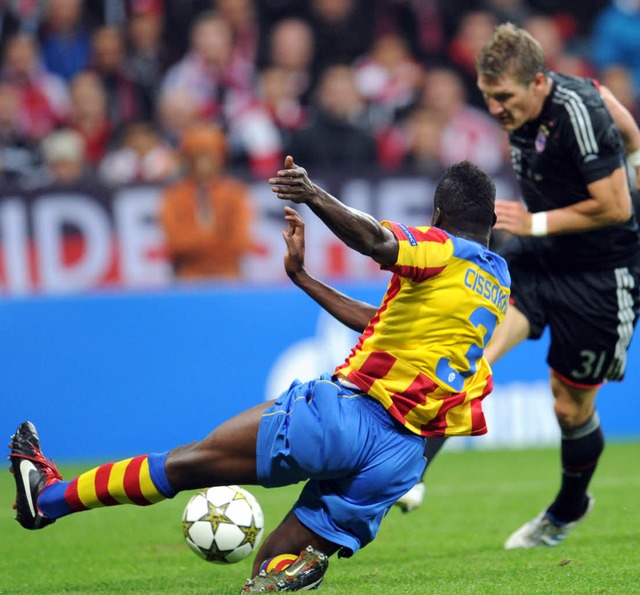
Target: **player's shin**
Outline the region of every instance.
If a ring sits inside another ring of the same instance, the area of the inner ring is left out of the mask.
[[[165,471],[166,453],[139,456],[114,463],[107,463],[82,474],[69,481],[59,481],[48,486],[39,494],[38,507],[47,517],[54,519],[79,511],[122,504],[149,505],[174,496],[176,492],[168,482]]]
[[[569,522],[581,517],[584,513],[588,503],[586,492],[591,479],[594,473],[600,456],[604,448],[604,437],[596,411],[592,416],[584,423],[574,428],[562,430],[561,458],[562,462],[562,481],[560,490],[554,502],[547,511],[556,520],[562,522]]]

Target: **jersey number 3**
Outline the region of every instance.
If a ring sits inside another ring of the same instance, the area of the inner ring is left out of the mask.
[[[477,329],[481,326],[485,328],[485,334],[480,344],[474,343],[470,345],[465,355],[467,365],[465,369],[459,370],[454,369],[451,364],[451,360],[447,358],[441,358],[438,362],[436,368],[436,375],[438,379],[458,392],[462,392],[465,379],[471,375],[475,374],[478,360],[482,357],[485,347],[490,340],[497,324],[497,316],[485,307],[478,307],[472,313],[469,318],[470,323]]]

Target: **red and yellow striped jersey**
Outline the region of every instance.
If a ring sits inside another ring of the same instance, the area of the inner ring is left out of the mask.
[[[504,316],[508,303],[510,279],[506,263],[502,258],[478,243],[452,236],[437,227],[410,227],[385,221],[384,225],[392,231],[400,243],[397,263],[388,269],[394,273],[380,307],[361,336],[345,363],[336,368],[335,374],[349,381],[382,403],[393,417],[414,433],[426,436],[477,435],[487,432],[480,401],[493,390],[491,369],[484,356],[484,349],[496,325]]]

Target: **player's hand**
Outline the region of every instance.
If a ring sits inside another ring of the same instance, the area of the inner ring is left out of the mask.
[[[522,203],[515,201],[496,201],[495,208],[497,219],[494,229],[504,231],[521,236],[531,236],[531,213],[527,211],[525,207]]]
[[[298,276],[304,272],[305,240],[304,227],[304,222],[300,215],[291,207],[285,206],[285,219],[288,223],[288,228],[283,230],[282,234],[287,248],[284,258],[284,267],[287,274],[294,281]]]
[[[267,181],[272,187],[272,191],[277,194],[278,198],[291,201],[298,204],[305,203],[316,195],[316,188],[309,178],[305,169],[295,164],[291,156],[286,156],[284,163],[284,169],[278,171],[276,177],[271,178]]]

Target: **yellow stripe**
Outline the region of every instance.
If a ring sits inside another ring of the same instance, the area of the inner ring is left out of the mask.
[[[94,508],[97,506],[102,506],[97,496],[95,485],[95,478],[99,467],[97,467],[79,476],[77,484],[78,496],[83,505],[89,508]]]
[[[157,489],[153,483],[150,476],[148,458],[145,458],[141,465],[139,478],[141,491],[144,497],[151,503],[156,503],[165,499],[165,498]]]
[[[116,463],[112,468],[109,479],[108,486],[108,493],[121,504],[127,504],[131,502],[127,496],[124,487],[124,476],[127,468],[132,459],[130,458]]]

